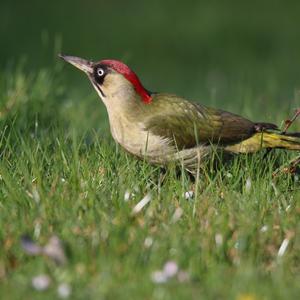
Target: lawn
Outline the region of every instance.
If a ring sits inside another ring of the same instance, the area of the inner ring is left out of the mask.
[[[1,201],[0,212],[1,244],[0,273],[1,283],[0,298],[5,299],[49,299],[70,295],[71,299],[291,299],[298,298],[300,290],[299,262],[300,256],[299,224],[300,204],[299,181],[297,176],[282,174],[275,179],[271,177],[275,169],[296,155],[277,150],[266,157],[264,152],[254,155],[236,157],[232,162],[215,171],[210,165],[195,183],[185,172],[178,174],[172,167],[164,174],[161,169],[136,160],[119,148],[110,137],[105,114],[92,87],[84,102],[78,95],[69,91],[61,64],[57,63],[53,68],[35,73],[26,72],[22,67],[13,69],[1,74],[1,138],[0,189]],[[25,236],[43,247],[54,235],[60,239],[66,260],[57,264],[51,255],[31,255],[21,242]],[[49,282],[43,292],[33,287],[33,281],[43,274]],[[134,214],[134,207],[146,196],[151,201]],[[278,113],[274,113],[279,121],[288,116]],[[65,294],[57,289],[64,284]],[[246,107],[251,113],[256,114],[250,107]],[[98,119],[102,125],[95,125]]]
[[[84,1],[73,0],[40,2],[0,0],[0,192],[0,299],[231,299],[236,300],[299,299],[300,292],[300,175],[280,174],[274,179],[273,172],[299,154],[280,150],[237,156],[229,164],[221,164],[217,170],[210,163],[196,181],[184,172],[178,172],[172,166],[166,170],[136,160],[116,145],[110,134],[106,111],[93,88],[81,72],[59,60],[56,55],[61,52],[90,59],[114,58],[122,60],[135,70],[148,90],[174,93],[204,104],[231,111],[255,121],[273,122],[280,126],[300,105],[300,41],[299,2],[266,0],[255,1],[170,1]],[[300,131],[299,119],[290,131]]]

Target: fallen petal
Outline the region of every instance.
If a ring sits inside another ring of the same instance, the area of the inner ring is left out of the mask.
[[[144,245],[146,248],[150,248],[152,246],[153,242],[153,241],[152,237],[146,237],[145,242],[144,240]]]
[[[221,246],[223,243],[223,238],[222,234],[217,233],[215,236],[215,242],[217,246]]]
[[[40,200],[40,196],[38,191],[36,187],[34,186],[32,190],[32,194],[33,200],[37,203],[35,204],[39,204]]]
[[[168,278],[167,277],[164,273],[163,271],[156,271],[151,274],[151,278],[154,283],[159,283],[159,284],[167,282]]]
[[[71,294],[71,286],[67,283],[62,283],[58,286],[57,291],[59,297],[64,299],[68,298]]]
[[[143,208],[146,205],[151,201],[152,197],[150,193],[148,193],[141,201],[136,204],[132,211],[132,214],[136,214],[140,212]]]
[[[289,239],[285,238],[282,243],[278,251],[278,257],[282,257],[286,251],[287,248],[289,243]]]
[[[51,280],[49,276],[44,274],[42,274],[32,278],[32,284],[33,288],[39,291],[43,291],[47,289],[48,289],[49,285],[50,287]]]
[[[263,232],[267,232],[268,228],[268,227],[269,226],[265,225],[261,227],[260,231]]]
[[[29,236],[22,236],[21,239],[21,245],[23,249],[27,254],[32,255],[38,255],[42,253],[42,250],[43,248],[35,243]]]
[[[170,278],[176,275],[179,269],[177,263],[173,261],[168,261],[164,266],[163,271],[164,273],[167,278]]]
[[[49,240],[48,244],[44,247],[43,252],[43,254],[49,257],[54,260],[57,264],[61,264],[61,265],[66,263],[66,257],[62,244],[61,240],[56,236],[52,236]]]
[[[172,223],[176,223],[181,217],[183,213],[183,209],[179,207],[177,208],[176,209],[172,217]]]
[[[130,200],[131,194],[129,190],[126,190],[124,196],[124,201],[126,202]]]
[[[247,178],[245,186],[245,189],[246,193],[249,193],[251,189],[252,183],[251,178]]]
[[[194,194],[194,192],[192,191],[188,191],[184,193],[184,196],[186,200],[191,199],[193,198]]]
[[[182,282],[186,282],[189,281],[190,277],[188,272],[180,270],[177,275],[177,277],[178,281],[182,283]]]

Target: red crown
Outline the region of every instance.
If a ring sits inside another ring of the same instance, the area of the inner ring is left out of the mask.
[[[151,96],[143,86],[140,81],[137,75],[125,64],[120,61],[114,60],[102,60],[100,63],[108,66],[124,76],[129,82],[131,82],[134,87],[136,91],[141,97],[143,102],[147,104],[151,102],[152,98]]]

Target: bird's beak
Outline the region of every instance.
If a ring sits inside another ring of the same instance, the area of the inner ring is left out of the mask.
[[[77,68],[89,75],[93,73],[93,67],[92,69],[93,62],[77,57],[73,56],[68,56],[61,54],[58,55],[58,56],[67,62],[73,65]]]

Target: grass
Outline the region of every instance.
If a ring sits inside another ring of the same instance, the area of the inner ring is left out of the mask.
[[[68,92],[63,82],[60,68],[56,66],[51,70],[42,70],[33,76],[20,69],[0,74],[1,120],[0,151],[0,242],[0,278],[1,282],[0,299],[53,299],[58,297],[57,286],[62,282],[69,283],[72,289],[71,299],[232,299],[244,300],[265,299],[296,299],[300,291],[300,242],[299,238],[300,222],[300,202],[299,183],[297,178],[285,175],[273,180],[272,173],[277,166],[288,161],[293,155],[279,150],[265,158],[263,153],[250,156],[236,157],[233,162],[217,171],[207,168],[197,187],[186,174],[177,175],[173,169],[168,170],[161,185],[161,170],[142,161],[137,161],[117,146],[109,135],[104,112],[94,110],[99,104],[93,91],[82,100],[78,90]],[[25,233],[38,243],[44,245],[52,235],[58,235],[65,245],[68,261],[66,265],[58,266],[48,257],[27,255],[21,247],[20,239]],[[153,272],[162,269],[167,261],[173,261],[188,274],[188,280],[181,282],[175,278],[160,284],[152,281]],[[50,288],[43,292],[34,290],[31,284],[32,278],[40,274],[48,274],[52,281]],[[132,208],[150,191],[153,199],[136,215],[132,215]],[[277,255],[284,240],[289,241],[285,252]],[[184,195],[189,190],[195,190],[194,197],[186,199]],[[282,120],[285,116],[277,112],[274,118]],[[251,116],[254,112],[249,104],[246,108]],[[124,195],[129,192],[131,198],[125,202]]]

